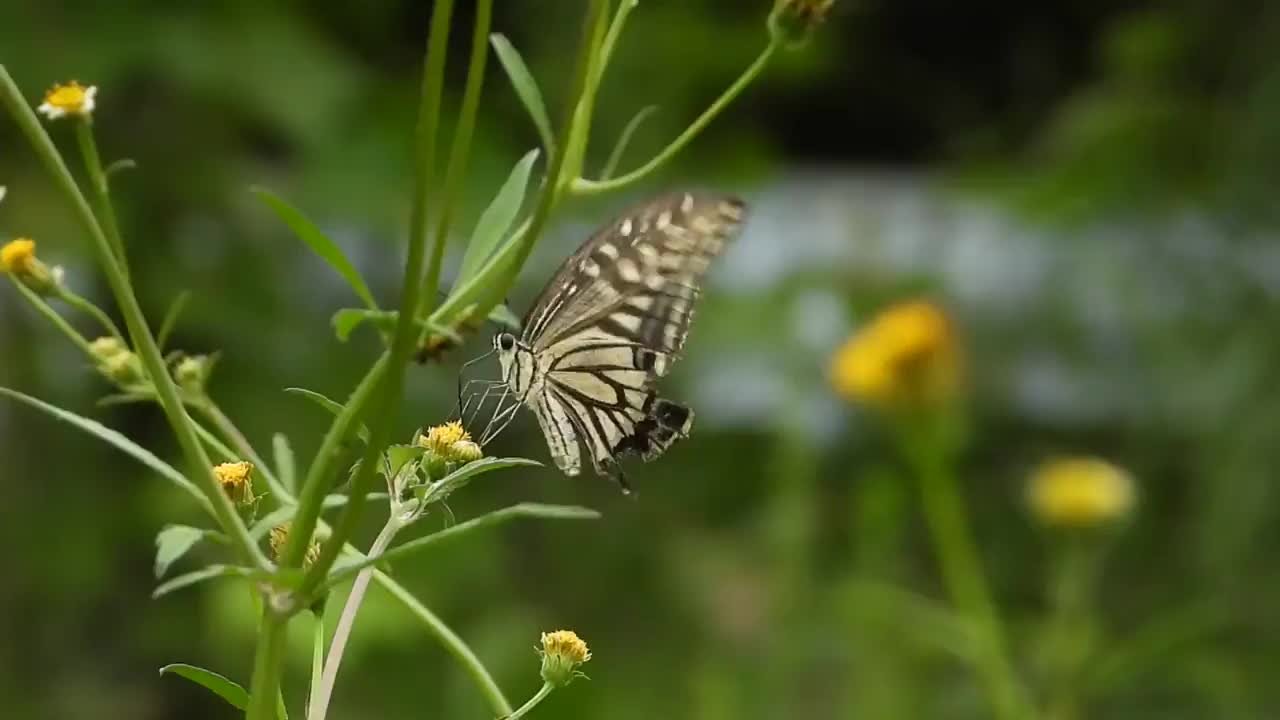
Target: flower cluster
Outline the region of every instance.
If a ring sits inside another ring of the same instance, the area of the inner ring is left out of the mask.
[[[431,427],[419,437],[419,444],[427,449],[428,455],[435,459],[452,464],[465,464],[479,459],[483,456],[483,452],[477,443],[476,444],[460,422],[455,420],[444,424]]]
[[[47,266],[36,256],[36,242],[29,238],[17,238],[0,247],[0,271],[12,275],[37,294],[48,296],[57,292],[60,280],[60,271],[56,268],[52,269]]]
[[[269,535],[269,545],[272,552],[272,556],[278,560],[288,541],[292,523],[288,521],[272,528]],[[303,568],[309,568],[319,556],[321,548],[319,542],[313,540],[308,547],[303,560]]]
[[[890,307],[874,318],[870,324],[850,339],[834,355],[830,370],[831,382],[836,390],[850,399],[889,406],[932,404],[949,399],[957,391],[960,380],[959,350],[949,320],[940,308],[926,301],[911,301]]]

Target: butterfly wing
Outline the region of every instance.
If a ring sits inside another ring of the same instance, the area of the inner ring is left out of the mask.
[[[689,409],[656,396],[655,380],[667,373],[686,340],[702,278],[712,260],[736,232],[743,216],[743,203],[729,196],[685,193],[666,196],[632,210],[594,235],[562,266],[526,318],[523,339],[543,361],[547,377],[537,405],[554,410],[542,427],[559,465],[556,445],[564,446],[551,434],[570,427],[586,446],[597,474],[616,474],[616,456],[633,452],[650,461],[690,430],[694,416]],[[563,422],[554,419],[563,410]]]

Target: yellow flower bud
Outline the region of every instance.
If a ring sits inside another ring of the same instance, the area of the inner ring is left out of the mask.
[[[577,668],[592,658],[585,642],[570,630],[558,630],[550,633],[542,633],[541,638],[542,647],[538,650],[542,660],[541,675],[545,682],[556,687],[563,687],[578,677],[585,677]]]
[[[223,463],[214,467],[213,471],[224,490],[234,503],[243,506],[251,505],[257,499],[253,493],[252,482],[252,474],[254,467],[252,463],[243,462]]]
[[[445,464],[465,464],[483,458],[483,452],[479,445],[475,443],[460,421],[452,421],[432,427],[419,437],[419,444],[428,450],[428,463],[435,461]]]
[[[291,525],[291,520],[271,528],[269,536],[269,544],[273,557],[278,560],[284,548],[287,544]],[[320,542],[312,540],[304,556],[303,564],[304,568],[308,567],[313,564],[320,554]]]
[[[28,238],[17,238],[0,247],[0,270],[13,275],[29,288],[41,295],[51,295],[56,291],[58,284],[58,276],[36,256],[36,243]]]
[[[961,378],[958,346],[947,317],[937,306],[925,301],[913,301],[895,305],[882,312],[843,345],[833,356],[830,369],[830,378],[835,391],[851,399],[884,406],[931,405],[948,400],[957,393]]]
[[[1096,526],[1128,515],[1135,501],[1134,485],[1131,476],[1121,469],[1101,459],[1084,457],[1050,459],[1034,471],[1028,484],[1028,501],[1035,516],[1047,526],[1080,528]]]

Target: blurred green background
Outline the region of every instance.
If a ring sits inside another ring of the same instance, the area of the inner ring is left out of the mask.
[[[451,504],[460,519],[518,500],[582,503],[604,512],[601,522],[512,524],[396,566],[396,575],[470,642],[515,702],[537,689],[538,632],[572,627],[591,644],[590,680],[553,695],[534,716],[614,718],[988,718],[978,679],[898,603],[878,601],[860,588],[883,580],[940,601],[945,597],[910,477],[874,416],[837,398],[825,379],[830,353],[877,308],[926,293],[950,309],[966,345],[974,426],[961,471],[975,531],[1023,673],[1033,686],[1055,536],[1038,529],[1023,503],[1026,473],[1050,452],[1101,454],[1138,479],[1139,505],[1114,535],[1096,603],[1098,634],[1125,654],[1085,718],[1267,718],[1280,716],[1280,506],[1275,485],[1280,443],[1280,5],[1256,1],[970,3],[841,0],[811,47],[786,55],[648,190],[698,185],[738,191],[754,206],[747,231],[714,270],[685,358],[666,386],[698,410],[698,430],[655,465],[631,465],[637,500],[590,476],[569,481],[550,469],[490,474]],[[384,300],[395,296],[407,209],[408,147],[429,3],[158,3],[0,3],[0,58],[34,102],[51,83],[74,78],[100,87],[96,125],[103,154],[139,163],[114,183],[141,299],[156,322],[179,291],[194,292],[174,344],[194,352],[223,351],[211,391],[262,449],[282,430],[305,460],[328,417],[280,389],[300,385],[342,398],[377,351],[367,330],[340,344],[328,326],[332,311],[355,304],[343,284],[246,191],[264,184],[304,209],[340,242]],[[0,404],[0,716],[19,718],[225,718],[233,711],[199,689],[155,670],[175,660],[207,666],[247,683],[255,619],[242,585],[216,583],[151,601],[153,538],[164,523],[199,520],[193,504],[116,451],[23,406]],[[645,0],[632,17],[601,94],[592,167],[636,110],[658,103],[623,167],[657,150],[739,73],[764,43],[767,0]],[[479,693],[401,608],[374,588],[363,610],[337,688],[333,717],[490,717]],[[0,383],[101,420],[167,457],[176,456],[170,432],[155,407],[95,407],[108,386],[6,284],[0,293]],[[109,306],[107,291],[67,210],[8,120],[0,122],[0,239],[33,235],[44,260],[65,266],[73,287]],[[462,223],[465,231],[535,134],[496,62],[491,63]],[[499,3],[495,24],[526,56],[553,108],[566,91],[581,3]],[[536,252],[510,302],[518,314],[589,229],[645,191],[571,204]],[[402,434],[448,414],[457,362],[480,352],[484,337],[442,366],[411,369]],[[532,416],[525,415],[491,451],[547,459]],[[308,636],[301,620],[287,682],[295,706],[305,687]],[[470,11],[462,7],[449,76],[452,109],[460,89]],[[50,128],[69,153],[70,127]]]

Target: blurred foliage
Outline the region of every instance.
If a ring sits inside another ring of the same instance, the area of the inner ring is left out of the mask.
[[[472,644],[514,699],[537,689],[537,632],[571,626],[591,644],[590,680],[551,697],[538,713],[617,718],[986,717],[980,687],[962,662],[964,629],[952,625],[909,475],[879,422],[836,401],[823,376],[830,352],[887,301],[929,293],[953,308],[972,380],[970,442],[961,470],[975,533],[1021,669],[1038,683],[1056,538],[1027,521],[1022,482],[1047,454],[1100,454],[1132,473],[1139,492],[1134,518],[1112,536],[1098,585],[1096,634],[1112,651],[1087,678],[1098,694],[1088,718],[1263,718],[1280,712],[1272,670],[1280,663],[1280,572],[1270,550],[1280,538],[1274,475],[1280,463],[1280,245],[1280,10],[1263,0],[1027,4],[847,1],[805,52],[787,55],[654,186],[702,183],[747,192],[760,202],[743,242],[724,259],[672,384],[699,409],[699,430],[655,466],[633,469],[639,500],[622,500],[607,482],[563,479],[552,471],[511,472],[458,500],[459,518],[523,498],[585,504],[605,512],[599,524],[516,525],[395,567],[396,575]],[[99,86],[98,140],[106,156],[137,160],[114,184],[140,296],[156,324],[181,290],[193,291],[173,345],[223,356],[210,388],[260,448],[281,430],[307,458],[329,418],[281,388],[297,385],[344,396],[373,351],[373,333],[333,340],[328,316],[353,298],[247,191],[250,184],[272,188],[324,225],[385,299],[399,273],[415,93],[428,3],[134,3],[0,3],[0,59],[31,94],[68,77]],[[246,682],[255,620],[243,587],[219,584],[151,601],[154,535],[165,523],[195,520],[197,509],[124,457],[18,405],[0,404],[0,543],[11,550],[0,596],[0,714],[15,717],[227,717],[215,700],[155,670],[177,660],[212,667]],[[767,2],[645,0],[633,16],[606,81],[590,163],[597,168],[633,113],[653,102],[661,107],[636,136],[623,169],[675,135],[764,44]],[[336,695],[336,717],[485,717],[488,711],[466,679],[393,603],[374,591],[361,614]],[[97,417],[168,458],[176,453],[163,419],[149,406],[94,407],[102,381],[10,292],[0,292],[0,384]],[[0,122],[0,238],[35,235],[45,260],[66,266],[71,283],[106,304],[82,237],[11,126]],[[507,170],[538,138],[497,65],[492,62],[460,229],[469,229]],[[502,5],[494,26],[521,49],[554,108],[564,93],[579,8],[573,2]],[[556,263],[621,199],[569,207],[574,217],[538,247],[514,306],[518,314]],[[404,430],[442,420],[453,401],[453,371],[484,339],[410,378]],[[502,437],[502,455],[545,456],[528,417]],[[305,686],[308,630],[298,622],[290,688]],[[455,105],[466,47],[456,45],[449,79]]]

